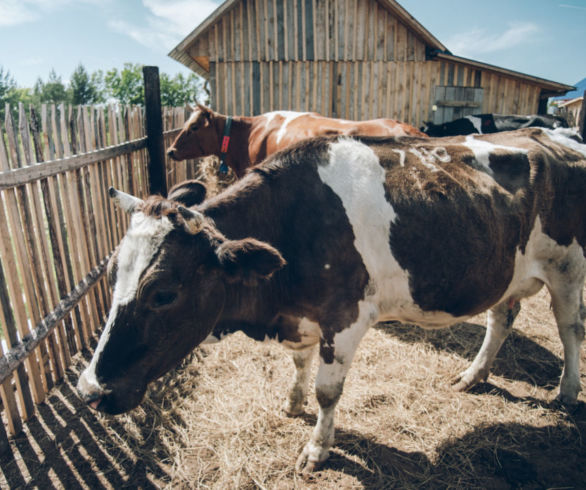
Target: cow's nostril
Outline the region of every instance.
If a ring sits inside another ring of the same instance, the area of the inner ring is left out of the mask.
[[[101,395],[100,397],[88,403],[88,404],[92,409],[97,410],[102,400],[102,399]]]
[[[85,403],[89,405],[93,408],[96,409],[102,399],[104,394],[102,392],[94,391],[93,392],[82,394],[82,398]]]

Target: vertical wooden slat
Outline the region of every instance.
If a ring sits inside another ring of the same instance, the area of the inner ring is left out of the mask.
[[[18,278],[22,278],[28,305],[31,309],[37,305],[30,302],[34,295],[31,288],[32,279],[27,260],[22,258],[25,254],[25,240],[18,210],[18,201],[15,189],[7,189],[4,193],[4,199],[0,199],[0,253],[8,270],[6,278],[13,304],[18,333],[8,331],[7,339],[9,347],[18,341],[18,336],[22,338],[29,333],[29,318],[23,298],[22,287]],[[27,360],[26,370],[32,382],[31,386],[34,400],[37,404],[43,401],[44,395],[39,366],[36,359],[38,349]],[[22,161],[16,136],[13,129],[12,116],[10,111],[6,111],[6,120],[5,127],[9,153],[11,157],[11,166],[20,166]],[[12,237],[14,245],[14,253],[10,243],[5,242],[7,237]],[[26,419],[32,412],[24,414]],[[11,232],[7,229],[10,222]],[[21,390],[27,390],[21,384]]]
[[[38,181],[24,186],[19,186],[17,190],[21,207],[21,218],[25,227],[26,247],[26,254],[28,258],[33,280],[31,287],[34,292],[34,297],[29,297],[30,304],[29,311],[32,311],[32,321],[35,326],[42,317],[41,312],[51,310],[51,303],[52,279],[48,272],[48,258],[45,228],[38,193],[39,188]],[[58,363],[54,337],[50,336],[39,346],[40,364],[46,391],[50,390],[53,386],[52,367]],[[34,163],[35,157],[31,142],[28,120],[22,103],[19,103],[19,131],[24,157],[23,163],[28,165]]]
[[[51,247],[50,252],[53,258],[51,261],[52,269],[46,280],[50,294],[51,310],[58,304],[60,297],[58,290],[59,283],[63,286],[65,281],[61,255],[62,249],[59,245],[56,213],[52,201],[54,177],[49,179],[43,179],[39,182],[43,204],[44,215],[46,219],[46,225]],[[61,321],[55,332],[63,361],[55,355],[55,381],[61,380],[65,369],[71,360],[67,338],[64,325]],[[37,164],[44,160],[44,154],[41,141],[40,126],[35,110],[31,107],[31,133],[35,150]],[[42,260],[49,266],[48,245],[45,240],[45,247]],[[40,209],[40,204],[37,200],[35,204]],[[50,343],[53,336],[48,336]]]

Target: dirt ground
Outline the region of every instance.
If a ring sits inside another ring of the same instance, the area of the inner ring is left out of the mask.
[[[490,488],[557,489],[586,488],[586,397],[582,391],[577,407],[565,408],[554,401],[562,363],[561,345],[550,309],[548,294],[544,291],[525,301],[514,332],[502,348],[489,380],[467,393],[454,393],[449,380],[470,363],[484,335],[484,315],[446,330],[430,331],[398,324],[380,324],[367,333],[354,359],[336,415],[336,440],[329,460],[321,470],[307,477],[296,474],[294,464],[316,421],[317,404],[312,390],[305,415],[290,419],[281,410],[295,369],[286,350],[279,345],[257,343],[237,334],[215,345],[199,348],[183,365],[153,386],[141,407],[121,417],[102,416],[83,405],[74,391],[78,376],[91,355],[87,352],[68,373],[66,382],[52,392],[23,433],[11,441],[11,453],[0,457],[0,485],[4,488],[328,488]],[[586,354],[582,347],[582,374],[586,368]]]

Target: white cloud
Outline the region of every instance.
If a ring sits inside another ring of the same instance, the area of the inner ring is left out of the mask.
[[[98,3],[102,0],[0,0],[0,26],[4,26],[17,25],[38,20],[42,18],[42,13],[56,10],[69,4],[82,2],[83,3]]]
[[[16,25],[36,20],[39,16],[37,12],[30,8],[30,5],[20,0],[0,0],[0,26],[5,26]]]
[[[563,8],[577,9],[580,10],[586,10],[586,7],[582,6],[567,4],[560,4],[559,6]]]
[[[478,28],[467,32],[455,34],[445,42],[446,46],[456,55],[473,57],[480,54],[490,53],[507,49],[523,44],[533,43],[536,34],[541,30],[536,24],[528,22],[520,22],[516,23],[510,23],[508,28],[505,32],[489,33],[484,29]]]
[[[143,0],[143,5],[148,11],[146,25],[132,24],[128,22],[119,20],[111,20],[108,25],[114,30],[128,36],[147,47],[167,53],[219,6],[219,0]]]

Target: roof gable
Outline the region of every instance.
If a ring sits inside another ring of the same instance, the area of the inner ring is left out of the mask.
[[[454,55],[395,0],[327,0],[318,2],[310,0],[226,0],[170,52],[169,56],[184,64],[202,76],[207,78],[211,62],[251,61],[425,61],[436,55],[440,60],[450,61],[536,85],[553,96],[574,89],[567,85]]]

